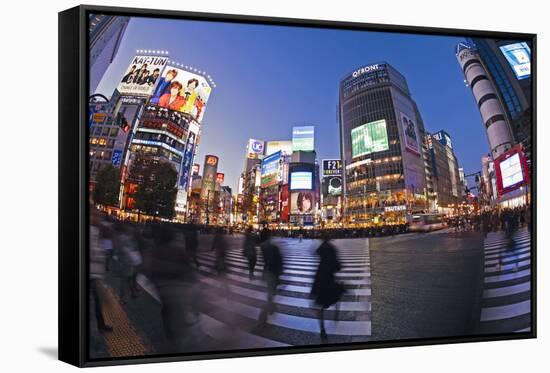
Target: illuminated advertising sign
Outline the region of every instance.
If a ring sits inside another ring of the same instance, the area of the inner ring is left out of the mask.
[[[281,189],[280,198],[279,197],[280,205],[280,209],[281,213],[280,218],[281,218],[281,222],[286,223],[287,223],[289,219],[290,209],[290,194],[289,190],[288,185],[283,185]]]
[[[195,144],[195,133],[189,132],[188,140],[186,144],[183,158],[182,163],[180,175],[180,185],[181,189],[185,190],[187,189],[190,176],[189,174],[192,166],[193,155]]]
[[[401,122],[404,140],[405,145],[407,150],[419,155],[420,153],[419,143],[418,139],[419,137],[416,124],[413,120],[403,113],[401,113]]]
[[[123,95],[148,96],[152,94],[156,84],[159,79],[162,70],[168,61],[168,57],[160,56],[135,56],[123,76],[118,86],[118,91]]]
[[[123,151],[121,150],[114,150],[112,154],[112,159],[111,157],[112,165],[116,167],[120,167],[122,159],[122,155]]]
[[[452,142],[450,136],[444,131],[440,131],[432,135],[434,139],[438,140],[441,144],[448,147],[452,149]],[[431,142],[429,145],[431,146]]]
[[[499,47],[502,52],[510,65],[516,76],[518,80],[529,78],[531,75],[531,50],[526,42],[519,43],[515,43]]]
[[[338,196],[342,195],[342,181],[341,177],[330,177],[326,180],[328,187],[328,194],[334,196]]]
[[[352,148],[352,158],[355,158],[376,152],[384,151],[389,149],[389,145],[386,127],[386,121],[383,119],[376,121],[367,123],[355,128],[351,130]]]
[[[264,188],[278,184],[279,168],[281,156],[281,151],[273,154],[266,157],[262,160],[261,167],[261,187]]]
[[[217,156],[209,155],[205,157],[205,164],[211,166],[216,167],[218,163],[218,158]]]
[[[496,173],[496,180],[498,195],[499,197],[511,191],[512,191],[529,182],[527,161],[519,145],[517,145],[509,151],[501,155],[494,161],[494,165]]]
[[[290,190],[311,190],[313,187],[313,179],[312,172],[308,171],[294,171],[296,172],[291,172],[290,177]]]
[[[195,163],[194,165],[193,163],[192,170],[192,175],[198,175],[200,171],[200,165]]]
[[[262,159],[264,154],[264,141],[255,139],[249,139],[247,147],[247,158],[252,159]]]
[[[314,126],[302,126],[300,127],[293,127],[292,142],[292,151],[314,151]]]
[[[379,65],[377,64],[373,64],[375,65],[369,65],[361,68],[353,72],[352,75],[355,78],[365,73],[366,73],[378,70],[379,69]]]
[[[220,185],[222,185],[224,181],[224,177],[225,177],[224,173],[219,173],[219,171],[216,175],[216,183]]]
[[[265,154],[268,155],[272,154],[278,151],[281,151],[282,155],[291,155],[292,153],[292,141],[288,140],[289,141],[269,141],[266,143]]]
[[[290,194],[291,206],[290,211],[291,209],[291,214],[312,214],[315,209],[315,196],[313,192],[305,191],[299,192],[293,192]]]
[[[325,159],[322,164],[323,166],[322,171],[323,169],[323,175],[324,177],[329,176],[341,176],[342,174],[342,163],[340,159]]]
[[[182,69],[171,66],[166,66],[151,99],[151,103],[164,108],[189,114],[199,123],[202,121],[207,103],[211,92],[211,88],[205,77]]]

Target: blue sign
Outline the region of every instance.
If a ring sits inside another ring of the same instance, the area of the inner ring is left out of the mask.
[[[112,159],[111,157],[112,165],[118,167],[121,165],[122,157],[122,150],[114,150],[112,154]]]
[[[182,162],[180,181],[179,184],[182,189],[186,190],[188,185],[188,181],[190,176],[190,170],[192,165],[193,157],[193,153],[195,145],[195,135],[193,132],[189,132],[188,140],[187,141]]]
[[[514,72],[518,80],[529,78],[531,75],[531,52],[529,46],[525,41],[521,43],[515,43],[507,45],[501,46],[500,48]]]

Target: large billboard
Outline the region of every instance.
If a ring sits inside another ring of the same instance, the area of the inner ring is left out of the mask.
[[[303,191],[299,192],[291,192],[290,198],[291,202],[291,214],[310,214],[314,213],[315,207],[315,194],[311,191]]]
[[[416,154],[420,154],[420,145],[418,140],[419,138],[417,126],[414,120],[413,120],[403,113],[400,113],[400,116],[403,134],[404,140],[405,145],[407,150]]]
[[[301,126],[299,127],[293,127],[292,140],[292,151],[314,151],[314,126]]]
[[[199,123],[202,121],[209,97],[211,92],[211,88],[204,76],[192,73],[182,69],[167,65],[164,70],[156,88],[152,95],[150,102],[164,108],[189,114]]]
[[[252,159],[262,159],[264,155],[264,141],[250,138],[248,141],[247,148],[247,158]]]
[[[495,161],[496,181],[498,193],[499,197],[528,183],[529,178],[528,173],[528,168],[526,159],[520,147],[516,145],[516,146],[496,159]]]
[[[531,51],[528,44],[525,41],[520,43],[516,43],[500,46],[500,50],[504,55],[510,65],[516,76],[518,80],[529,78],[531,75]]]
[[[280,213],[281,222],[286,223],[287,223],[289,219],[290,209],[290,194],[289,190],[288,185],[283,185],[281,189],[279,201],[280,203],[280,207],[281,215]]]
[[[281,155],[280,151],[266,157],[262,160],[261,167],[261,187],[264,188],[269,187],[275,185],[279,182],[279,170]]]
[[[386,127],[386,121],[383,119],[364,124],[351,130],[352,148],[352,158],[355,158],[376,152],[384,151],[389,149],[389,145]]]
[[[342,163],[340,159],[324,159],[322,162],[322,169],[323,177],[332,176],[341,176],[342,174]]]
[[[309,190],[313,189],[313,173],[310,171],[295,171],[290,173],[290,190]]]
[[[153,92],[154,88],[158,81],[162,70],[166,65],[168,61],[168,57],[160,56],[135,56],[123,76],[118,86],[118,90],[122,95],[143,96],[150,96]]]
[[[292,141],[288,140],[286,141],[268,141],[266,144],[265,150],[265,154],[268,155],[272,154],[278,151],[281,151],[282,155],[291,155],[292,153]]]

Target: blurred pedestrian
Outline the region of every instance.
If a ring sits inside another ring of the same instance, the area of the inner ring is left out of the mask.
[[[112,330],[112,326],[106,324],[103,314],[103,297],[101,296],[103,287],[103,282],[105,271],[105,260],[106,254],[104,249],[101,244],[102,241],[100,237],[100,218],[94,211],[91,215],[90,234],[90,268],[89,272],[90,280],[90,290],[94,303],[94,313],[99,331],[103,332]]]
[[[256,248],[257,242],[257,238],[254,234],[250,225],[246,230],[243,245],[243,254],[246,258],[248,263],[249,279],[252,280],[254,276],[254,271],[257,261],[257,252]]]
[[[226,273],[227,268],[226,263],[226,255],[227,245],[225,237],[221,229],[216,229],[213,240],[211,250],[215,252],[216,268],[218,274]]]
[[[190,257],[193,261],[196,267],[199,268],[200,266],[197,255],[199,241],[198,240],[198,228],[192,221],[189,225],[185,235],[186,249]]]
[[[343,285],[335,281],[335,274],[341,270],[341,265],[338,259],[335,247],[330,241],[329,236],[325,235],[321,244],[317,250],[320,260],[311,290],[311,294],[314,296],[314,300],[319,309],[318,314],[320,325],[320,334],[322,340],[327,340],[327,335],[324,320],[324,310],[337,303],[345,291]]]
[[[260,238],[260,246],[264,262],[264,277],[266,281],[267,289],[267,302],[265,307],[260,314],[259,321],[262,323],[266,323],[268,314],[272,314],[274,311],[274,306],[273,299],[283,271],[283,259],[279,247],[271,242],[271,233],[266,227],[261,231]]]
[[[141,265],[142,261],[142,257],[137,248],[137,244],[134,239],[132,234],[130,234],[130,228],[125,226],[120,222],[114,227],[117,232],[115,239],[115,251],[118,262],[118,274],[120,278],[119,289],[119,295],[121,303],[124,304],[128,301],[127,293],[129,292],[134,299],[138,294],[136,278],[137,280],[137,267]]]

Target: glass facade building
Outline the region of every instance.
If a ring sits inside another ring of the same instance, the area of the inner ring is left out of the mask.
[[[425,129],[415,102],[412,98],[406,80],[397,70],[387,63],[383,62],[361,67],[347,75],[340,83],[339,102],[339,114],[341,155],[344,167],[344,196],[343,216],[345,225],[353,225],[399,224],[406,222],[406,212],[421,209],[426,205],[426,181],[422,145]]]

